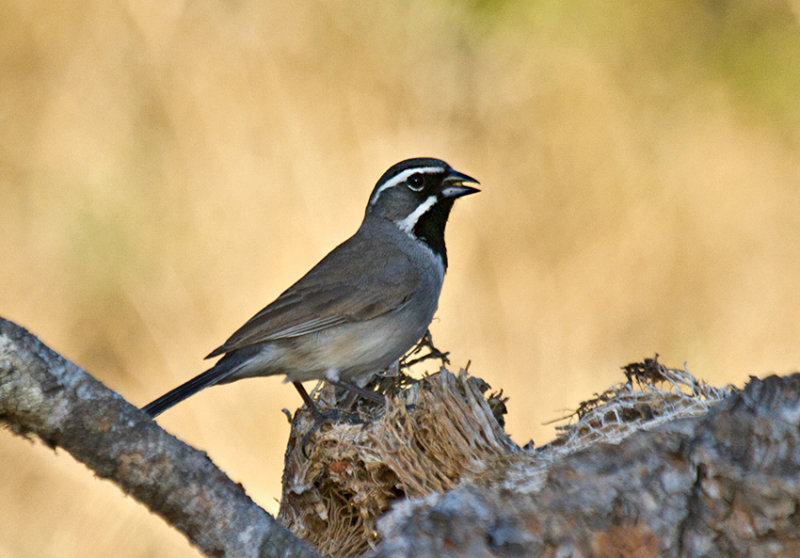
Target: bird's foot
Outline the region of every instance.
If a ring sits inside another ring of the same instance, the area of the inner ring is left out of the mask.
[[[319,430],[324,423],[331,422],[339,422],[346,421],[351,424],[364,424],[365,422],[356,414],[334,409],[324,412],[320,411],[315,405],[309,408],[314,418],[312,426],[303,436],[301,440],[301,450],[303,455],[307,460],[309,456],[306,449],[311,436]]]

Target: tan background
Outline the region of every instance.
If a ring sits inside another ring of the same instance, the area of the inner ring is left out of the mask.
[[[141,405],[203,369],[202,357],[357,227],[373,183],[389,165],[408,156],[434,155],[482,181],[483,193],[458,202],[447,230],[451,264],[433,331],[439,347],[510,396],[508,429],[519,443],[548,441],[554,430],[541,424],[621,378],[618,367],[654,353],[714,383],[743,382],[748,375],[795,370],[800,364],[800,101],[800,3],[779,1],[525,2],[179,2],[31,2],[0,2],[0,314],[22,324],[135,403]],[[67,455],[0,433],[0,556],[197,556],[180,535]],[[300,404],[294,389],[271,377],[208,390],[165,414],[160,424],[207,452],[262,505],[275,511],[288,424],[279,409]]]

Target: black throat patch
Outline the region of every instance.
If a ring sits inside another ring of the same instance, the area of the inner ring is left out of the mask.
[[[444,268],[446,271],[448,263],[444,237],[445,226],[451,210],[453,206],[454,200],[449,198],[439,198],[437,201],[430,209],[420,216],[413,228],[413,235],[430,247],[433,252],[441,257]]]

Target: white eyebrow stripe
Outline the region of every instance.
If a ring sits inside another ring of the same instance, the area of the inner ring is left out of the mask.
[[[403,219],[397,222],[397,226],[406,234],[413,235],[413,230],[420,217],[428,211],[437,201],[437,195],[431,195],[411,213]]]
[[[440,166],[432,166],[428,167],[417,167],[405,170],[383,184],[373,195],[368,205],[374,205],[377,201],[381,193],[385,190],[396,186],[405,182],[407,178],[416,173],[430,174],[443,173],[445,169]]]

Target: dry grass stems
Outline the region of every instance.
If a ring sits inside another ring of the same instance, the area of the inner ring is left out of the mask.
[[[443,367],[439,372],[417,381],[398,375],[397,380],[408,387],[388,397],[384,408],[371,404],[357,409],[363,423],[339,422],[322,426],[308,438],[305,457],[301,448],[304,437],[315,424],[311,413],[303,407],[294,417],[283,477],[283,495],[278,518],[298,535],[326,554],[337,557],[358,556],[379,540],[375,522],[396,500],[447,491],[463,483],[504,485],[516,491],[533,492],[541,486],[550,465],[563,456],[602,442],[616,443],[632,433],[674,418],[702,414],[710,405],[731,393],[731,388],[717,389],[695,379],[688,371],[665,368],[655,358],[624,367],[628,380],[585,402],[567,418],[576,418],[574,423],[560,427],[558,439],[538,449],[518,447],[503,429],[506,399],[501,393],[490,393],[486,383],[462,370],[456,376]],[[329,405],[335,395],[328,387],[316,396],[321,405]]]

